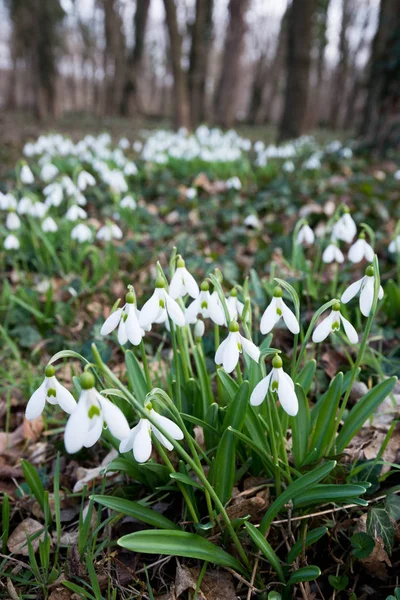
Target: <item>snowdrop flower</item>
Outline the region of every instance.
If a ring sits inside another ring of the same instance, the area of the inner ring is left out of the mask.
[[[230,322],[228,337],[221,343],[216,352],[215,357],[215,361],[217,365],[222,365],[224,369],[227,373],[231,373],[235,368],[238,362],[240,353],[244,352],[246,354],[256,362],[258,362],[260,355],[260,350],[252,341],[248,340],[239,333],[239,324],[235,321]]]
[[[244,225],[249,228],[258,229],[260,229],[261,225],[260,221],[255,213],[248,215],[244,220]]]
[[[191,200],[195,199],[197,196],[197,192],[196,188],[188,188],[185,193],[186,199]]]
[[[284,162],[282,166],[283,170],[289,173],[294,172],[295,168],[295,165],[293,161],[289,160],[288,160]]]
[[[400,181],[400,169],[398,170],[394,173],[394,178],[398,181]]]
[[[56,223],[52,217],[47,217],[42,223],[42,231],[45,232],[55,232],[59,229]]]
[[[132,196],[128,195],[127,194],[120,202],[120,207],[125,209],[129,209],[133,210],[136,209],[137,205],[135,200]]]
[[[324,251],[322,255],[322,261],[325,263],[333,263],[331,262],[344,263],[344,258],[343,254],[334,242],[331,242]]]
[[[77,180],[77,186],[80,191],[84,191],[87,187],[88,186],[92,186],[96,184],[96,181],[92,174],[89,173],[85,171],[81,171],[78,175]]]
[[[94,376],[88,372],[84,372],[80,378],[80,382],[82,390],[75,410],[72,413],[67,422],[64,435],[64,440],[66,451],[71,454],[80,451],[83,447],[87,448],[93,446],[101,436],[104,424],[106,424],[112,435],[120,440],[126,438],[129,434],[130,429],[127,420],[121,410],[109,400],[98,393],[94,386],[95,382]]]
[[[169,285],[169,294],[174,299],[181,298],[188,294],[193,298],[197,298],[199,295],[199,288],[194,278],[185,267],[185,261],[178,255],[177,267]]]
[[[276,354],[272,361],[272,369],[268,376],[263,379],[257,384],[252,393],[250,399],[250,404],[254,406],[260,405],[266,397],[269,389],[273,392],[277,394],[279,400],[285,412],[291,416],[296,416],[298,411],[298,402],[293,382],[289,375],[283,371],[282,364],[282,359]]]
[[[346,211],[338,220],[334,225],[332,231],[332,240],[339,240],[343,241],[347,243],[351,243],[357,232],[356,224],[352,218],[348,209]]]
[[[21,222],[18,216],[15,212],[9,212],[7,215],[6,221],[6,225],[7,229],[12,230],[16,230],[20,228],[21,224]]]
[[[49,182],[50,181],[55,177],[56,177],[58,173],[58,169],[54,164],[50,163],[47,163],[42,167],[40,175],[41,179],[45,182]]]
[[[119,448],[120,452],[124,453],[132,450],[135,460],[139,463],[144,463],[150,458],[152,450],[151,432],[153,432],[158,441],[169,451],[173,450],[173,446],[157,428],[155,425],[145,418],[141,418],[136,426],[130,430],[129,434],[121,442]],[[145,408],[158,425],[168,433],[174,440],[182,440],[184,435],[181,429],[171,420],[157,413],[152,407],[151,402],[147,402]]]
[[[34,182],[34,178],[33,174],[31,170],[27,164],[23,164],[21,168],[20,173],[20,179],[23,184],[28,185],[26,184],[31,184]]]
[[[109,334],[118,326],[118,342],[123,346],[128,340],[135,346],[139,345],[145,333],[139,323],[140,312],[137,308],[135,301],[135,294],[131,291],[126,294],[126,303],[122,308],[118,308],[113,312],[109,316],[104,323],[100,331],[101,335],[105,336]]]
[[[3,210],[16,210],[17,208],[17,201],[16,199],[11,193],[3,194],[0,191],[0,209]]]
[[[61,183],[62,188],[64,189],[67,195],[68,196],[72,196],[76,193],[77,189],[74,183],[70,177],[68,176],[63,176]]]
[[[142,142],[139,141],[135,141],[133,144],[133,150],[136,152],[141,152],[143,146]]]
[[[205,326],[204,322],[200,319],[198,319],[195,324],[194,329],[194,335],[196,342],[199,342],[203,336],[205,331]]]
[[[273,297],[270,303],[264,312],[260,324],[260,330],[263,335],[268,334],[274,327],[282,317],[285,324],[291,333],[298,334],[300,330],[299,324],[295,315],[294,314],[285,303],[282,298],[282,290],[278,285],[274,290]]]
[[[351,323],[341,315],[340,308],[340,302],[335,302],[329,315],[323,319],[315,329],[312,338],[313,342],[318,343],[326,339],[330,333],[338,331],[341,323],[350,342],[354,344],[358,343],[358,335],[355,329]]]
[[[389,252],[393,253],[397,252],[400,253],[400,236],[399,234],[396,238],[391,241],[388,248]]]
[[[242,317],[243,310],[245,305],[237,298],[237,291],[235,287],[231,291],[229,296],[226,300],[227,305],[231,321],[232,320],[236,320],[238,316]],[[248,312],[247,319],[248,320],[250,316]]]
[[[156,288],[152,296],[144,305],[140,313],[139,322],[142,328],[146,329],[154,323],[163,323],[169,318],[178,326],[183,327],[185,324],[185,317],[180,305],[165,291],[165,279],[160,275],[156,280],[155,284]]]
[[[45,217],[44,216],[48,210],[48,208],[45,203],[41,202],[35,202],[32,206],[31,211],[30,213],[32,217],[41,218]]]
[[[71,393],[62,385],[58,382],[55,376],[55,368],[49,364],[45,369],[45,376],[44,380],[38,389],[33,394],[27,404],[25,413],[27,420],[32,420],[38,418],[44,410],[46,400],[49,404],[58,405],[66,412],[70,414],[76,409],[76,402]]]
[[[129,162],[125,164],[123,171],[124,171],[124,175],[128,176],[132,176],[137,174],[138,172],[138,170],[134,162]]]
[[[18,250],[20,247],[20,243],[18,238],[13,234],[9,234],[5,239],[3,245],[6,250]]]
[[[365,259],[369,262],[372,262],[374,257],[374,251],[370,244],[365,240],[365,235],[361,234],[358,240],[349,248],[348,257],[350,261],[354,263],[358,263]]]
[[[226,185],[227,189],[241,190],[242,186],[240,179],[236,176],[230,178],[226,181]]]
[[[129,148],[130,147],[130,143],[128,139],[125,137],[124,137],[120,139],[118,144],[120,148],[124,149],[125,150]]]
[[[211,318],[214,323],[218,325],[222,325],[226,324],[225,315],[217,294],[218,293],[214,291],[211,295],[209,291],[209,285],[207,281],[204,281],[200,287],[200,293],[194,301],[188,307],[185,312],[185,319],[187,324],[192,324],[196,323],[197,317],[200,313],[203,318]]]
[[[33,203],[32,199],[30,197],[24,196],[19,200],[18,205],[18,212],[20,215],[27,214],[31,214]]]
[[[85,210],[78,206],[78,205],[75,204],[70,206],[65,215],[65,218],[70,221],[75,221],[79,219],[85,219],[87,218],[87,214]]]
[[[92,241],[93,237],[93,234],[91,229],[85,224],[78,224],[72,229],[71,234],[71,238],[74,240],[78,241],[80,243],[88,242]]]
[[[359,304],[361,312],[365,317],[369,316],[372,307],[374,294],[374,266],[370,266],[366,269],[364,277],[350,285],[341,296],[341,300],[344,304],[348,302],[360,292]],[[384,294],[382,286],[379,287],[378,299],[382,299]]]
[[[297,243],[301,245],[311,245],[313,244],[315,240],[315,236],[313,231],[310,226],[306,223],[305,223],[298,232],[297,237]]]
[[[62,203],[63,199],[63,187],[58,183],[52,183],[45,187],[43,191],[46,197],[45,203],[48,207],[52,206],[57,207]]]
[[[96,238],[103,241],[110,241],[113,239],[122,239],[123,235],[122,231],[117,225],[113,223],[109,223],[101,227],[97,233]]]

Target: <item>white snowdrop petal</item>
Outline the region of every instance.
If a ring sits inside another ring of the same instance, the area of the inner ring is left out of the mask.
[[[104,419],[112,435],[120,440],[124,439],[129,433],[130,429],[126,418],[120,409],[109,400],[97,393],[97,398],[101,406]]]
[[[271,301],[269,305],[264,312],[261,319],[260,325],[260,329],[261,333],[265,335],[269,333],[280,319],[280,315],[277,314],[276,305],[276,301],[275,296]]]
[[[169,294],[171,298],[176,299],[184,296],[186,292],[184,281],[184,268],[180,267],[181,268],[177,268],[171,280],[169,287]]]
[[[352,324],[346,319],[341,315],[340,314],[340,318],[342,322],[344,329],[345,332],[348,338],[351,343],[356,344],[358,341],[358,335],[356,330]]]
[[[322,255],[322,261],[327,264],[332,262],[334,260],[335,254],[335,245],[331,244],[327,246]]]
[[[159,296],[157,288],[151,297],[144,305],[141,310],[139,320],[141,327],[145,328],[152,324],[159,317],[162,310],[159,303]]]
[[[25,415],[27,420],[33,420],[39,417],[43,411],[46,401],[46,380],[44,380],[37,390],[33,393],[26,406]]]
[[[198,285],[196,281],[192,275],[186,270],[184,277],[184,279],[187,291],[189,295],[193,298],[197,298],[200,292]]]
[[[112,332],[118,325],[120,321],[122,314],[123,310],[124,309],[120,308],[111,313],[102,326],[101,330],[100,331],[101,335],[105,336]]]
[[[182,327],[185,325],[185,317],[183,312],[181,308],[178,303],[167,294],[165,294],[166,308],[169,316],[176,325]]]
[[[67,452],[71,454],[75,453],[82,449],[90,426],[90,418],[89,418],[85,399],[86,393],[84,390],[81,394],[77,407],[73,413],[72,413],[67,422],[64,434],[64,443]]]
[[[260,405],[264,400],[267,394],[269,388],[271,376],[272,376],[272,371],[264,378],[257,384],[252,393],[250,397],[250,404],[254,406]]]
[[[361,262],[364,257],[364,251],[363,240],[358,239],[352,246],[351,246],[348,253],[348,257],[350,261],[356,264],[356,263]]]
[[[384,296],[384,291],[381,285],[379,288],[378,297],[378,299],[381,300]]]
[[[72,394],[61,384],[56,380],[55,384],[56,390],[56,398],[59,405],[66,413],[71,414],[75,410],[77,405],[75,400]]]
[[[364,316],[368,317],[370,313],[372,307],[374,291],[374,278],[366,276],[365,281],[360,294],[360,298],[359,303],[361,312]]]
[[[199,314],[201,306],[202,298],[202,294],[200,294],[200,296],[193,301],[188,307],[185,311],[185,320],[186,324],[192,324],[196,323],[198,312]]]
[[[242,336],[240,336],[240,340],[242,345],[243,351],[254,360],[254,361],[258,363],[260,355],[260,351],[258,347],[251,341],[247,339]]]
[[[332,330],[332,324],[334,316],[333,310],[328,316],[323,319],[315,329],[312,336],[312,342],[319,343],[326,339]]]
[[[374,259],[374,251],[371,245],[366,242],[364,244],[364,253],[365,257],[368,262],[372,263]]]
[[[102,417],[98,415],[94,415],[90,420],[90,425],[87,434],[83,443],[84,447],[88,448],[93,446],[100,438],[103,430],[103,426],[104,422]]]
[[[364,278],[363,278],[359,280],[350,285],[344,292],[341,297],[341,302],[346,303],[356,296],[358,292],[359,292],[363,282]]]
[[[282,302],[281,307],[283,319],[289,331],[294,334],[298,334],[300,330],[299,324],[295,315],[283,301]]]
[[[127,343],[128,339],[127,330],[126,332],[125,322],[123,318],[120,321],[118,329],[118,341],[121,346],[125,345]]]
[[[228,341],[229,335],[219,346],[216,352],[215,357],[215,362],[217,365],[221,365],[223,361],[223,357]]]
[[[172,437],[177,440],[183,440],[184,435],[181,429],[170,419],[159,414],[153,409],[150,412],[150,414],[159,425]],[[153,431],[155,426],[152,425]]]
[[[239,351],[238,344],[240,337],[236,334],[231,332],[228,337],[228,339],[223,355],[223,368],[227,373],[231,373],[237,365],[239,358]]]
[[[296,416],[298,411],[298,402],[294,387],[288,380],[288,376],[282,371],[279,376],[279,383],[277,392],[280,403],[285,412],[291,416]]]
[[[217,292],[213,292],[209,297],[208,308],[209,315],[214,323],[221,326],[226,324],[226,321],[224,311],[220,303]]]
[[[143,331],[139,323],[138,317],[135,311],[133,306],[129,306],[127,319],[125,323],[125,330],[128,338],[131,343],[136,346],[140,344],[143,336]]]
[[[140,419],[138,430],[133,442],[133,453],[135,460],[139,463],[143,463],[147,461],[151,456],[152,446],[150,430],[150,422],[146,419]]]
[[[171,451],[173,450],[173,446],[169,441],[156,427],[152,426],[151,429],[155,436],[158,440],[167,450]]]
[[[138,429],[138,425],[135,426],[135,427],[131,429],[129,435],[122,439],[119,446],[119,452],[121,453],[125,453],[129,451],[132,451],[133,447],[134,440],[136,436]]]

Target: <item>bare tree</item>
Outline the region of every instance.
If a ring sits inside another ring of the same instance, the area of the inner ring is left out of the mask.
[[[191,121],[193,126],[197,125],[204,121],[206,117],[206,85],[209,53],[212,41],[213,19],[213,0],[196,0],[196,15],[192,30],[189,71],[188,75]]]
[[[400,139],[400,41],[400,2],[396,0],[381,0],[379,22],[378,28],[374,39],[371,58],[370,73],[368,87],[368,93],[359,134],[365,137],[366,141],[382,150],[387,145],[400,145]]]
[[[231,127],[234,123],[236,115],[236,96],[237,88],[240,77],[240,62],[243,48],[244,36],[246,29],[246,22],[245,17],[249,0],[230,0],[229,5],[229,22],[227,28],[223,58],[222,69],[214,100],[214,110],[216,122],[225,127]]]
[[[150,4],[150,0],[137,0],[134,20],[134,44],[128,55],[126,67],[125,79],[120,108],[121,114],[127,116],[132,115],[134,111],[141,111],[140,102],[138,92],[138,82],[140,75],[140,70],[143,56],[146,27],[147,23]]]
[[[118,0],[102,0],[104,11],[104,27],[105,39],[104,62],[104,73],[105,95],[104,112],[107,114],[113,114],[117,113],[120,105],[122,94],[125,69],[125,37],[123,33],[121,16],[119,12],[119,4]]]
[[[175,0],[164,0],[164,4],[166,16],[166,20],[169,38],[170,50],[170,56],[174,81],[174,91],[175,95],[174,104],[174,123],[176,127],[184,126],[190,129],[190,117],[188,91],[187,85],[186,74],[182,66],[182,37],[179,31]]]
[[[330,0],[317,0],[317,5],[315,15],[316,39],[317,53],[316,76],[316,87],[314,101],[314,125],[318,125],[320,114],[320,108],[323,88],[324,86],[325,64],[325,52],[328,40],[327,35],[327,20]]]
[[[311,56],[313,21],[316,4],[316,0],[293,0],[289,17],[287,64],[286,86],[284,110],[280,126],[279,136],[280,140],[295,138],[304,133],[306,120],[309,86],[309,78],[311,62]]]

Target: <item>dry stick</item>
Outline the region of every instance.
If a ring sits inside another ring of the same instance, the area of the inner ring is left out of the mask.
[[[251,587],[249,585],[249,587],[246,600],[250,600],[254,589],[254,583],[256,575],[258,568],[259,560],[261,552],[262,551],[259,551],[254,563],[254,565],[250,581]]]

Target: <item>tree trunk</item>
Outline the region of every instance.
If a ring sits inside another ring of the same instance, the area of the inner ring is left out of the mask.
[[[195,21],[193,25],[190,55],[190,61],[188,77],[191,121],[193,127],[198,125],[205,120],[206,110],[206,85],[209,53],[211,47],[213,22],[212,18],[213,14],[213,0],[196,0],[196,14]]]
[[[106,114],[112,115],[117,113],[120,105],[123,86],[123,80],[125,68],[125,40],[122,28],[122,20],[118,10],[118,0],[103,0],[104,16],[105,45],[104,56],[104,74],[105,96],[104,109]]]
[[[128,57],[126,68],[125,79],[120,108],[121,115],[131,116],[136,111],[141,113],[141,109],[137,86],[140,76],[140,69],[143,57],[146,27],[150,3],[150,0],[137,0],[134,21],[134,45]]]
[[[170,54],[174,83],[174,92],[175,96],[174,103],[174,124],[176,128],[184,126],[190,129],[190,117],[188,93],[186,74],[183,69],[181,64],[182,52],[182,37],[179,31],[177,19],[175,0],[164,0],[164,4],[166,16],[166,20],[169,38],[170,50]]]
[[[385,145],[400,145],[400,124],[399,120],[400,90],[400,2],[396,0],[381,0],[380,12],[378,29],[373,42],[367,98],[359,133],[368,143],[382,150]]]
[[[319,125],[321,116],[321,106],[322,92],[324,85],[325,63],[325,52],[328,40],[327,37],[327,19],[330,0],[317,0],[316,18],[317,24],[317,55],[316,78],[315,103],[314,106],[314,120],[313,125],[314,127]]]
[[[340,124],[341,112],[349,67],[349,29],[351,25],[355,8],[352,0],[342,0],[342,17],[339,44],[339,60],[335,71],[331,97],[331,108],[329,122],[331,129],[337,129]]]
[[[236,115],[236,103],[237,89],[240,78],[240,61],[243,48],[244,36],[246,29],[246,24],[245,17],[249,0],[230,0],[229,5],[229,21],[226,34],[222,70],[215,95],[214,106],[215,119],[217,123],[227,128],[231,127],[234,123]]]
[[[260,123],[260,113],[262,106],[263,94],[268,71],[268,62],[266,54],[262,54],[257,62],[254,79],[252,85],[250,101],[248,111],[248,119],[249,123],[254,125]]]
[[[279,136],[280,140],[290,139],[298,137],[305,132],[309,86],[309,78],[311,62],[312,32],[313,18],[317,0],[293,0],[289,17],[286,86],[284,110],[280,126]]]

